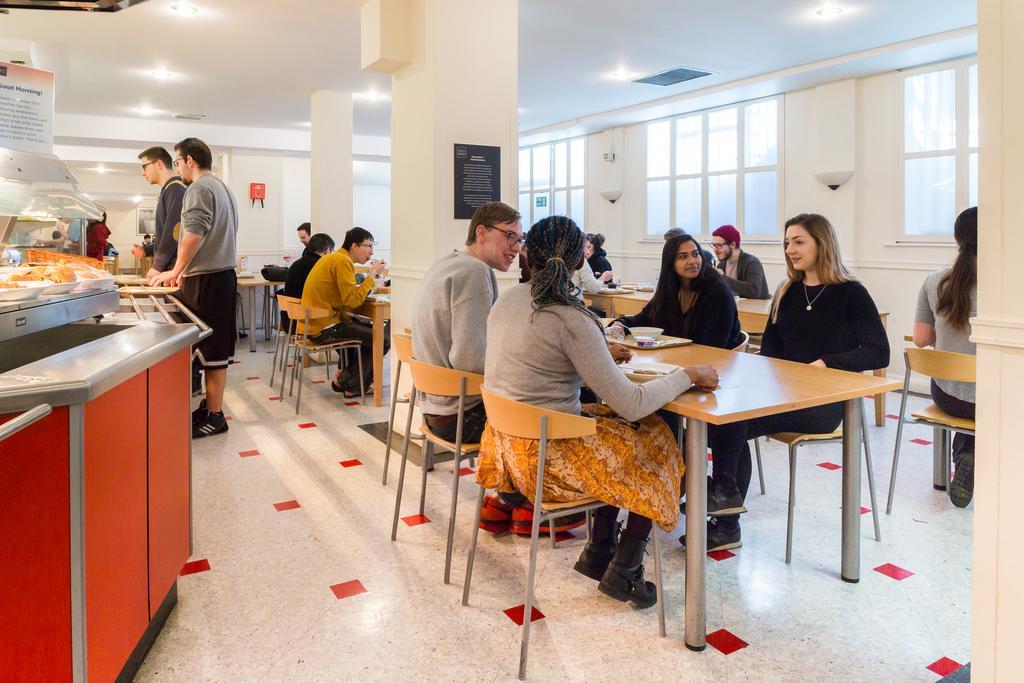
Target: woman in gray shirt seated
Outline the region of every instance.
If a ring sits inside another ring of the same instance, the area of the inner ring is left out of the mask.
[[[952,266],[932,273],[927,277],[919,293],[913,337],[915,345],[919,347],[934,345],[935,349],[975,355],[975,345],[970,341],[971,327],[969,320],[976,312],[977,246],[977,207],[972,207],[961,213],[955,221],[954,235],[958,248],[958,255]],[[959,507],[966,507],[973,497],[974,436],[957,433],[953,441],[953,460],[957,469],[948,491],[952,503]],[[933,379],[931,383],[931,394],[936,405],[952,417],[975,419],[975,384]]]
[[[574,568],[599,583],[599,590],[613,598],[647,608],[656,602],[655,586],[643,578],[642,559],[654,519],[666,531],[676,527],[683,462],[670,430],[654,412],[694,385],[709,389],[717,387],[717,373],[708,366],[690,367],[638,385],[629,381],[612,359],[600,323],[578,298],[571,275],[584,265],[584,234],[569,217],[555,216],[539,220],[529,231],[526,246],[533,278],[515,287],[500,296],[489,313],[484,385],[495,394],[540,407],[598,418],[595,436],[554,441],[549,444],[543,496],[546,502],[571,502],[593,497],[609,504],[596,512],[592,536]],[[538,442],[496,432],[489,425],[483,436],[477,479],[482,486],[532,495],[536,486]],[[608,404],[580,406],[579,390],[584,382]],[[630,510],[627,525],[616,545],[618,508]]]

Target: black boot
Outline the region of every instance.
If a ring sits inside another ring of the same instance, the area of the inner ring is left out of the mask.
[[[600,581],[611,561],[614,554],[620,525],[614,517],[608,517],[594,516],[591,539],[587,544],[574,567],[575,571],[595,580]]]
[[[599,591],[619,601],[631,601],[639,608],[648,608],[657,602],[656,586],[652,582],[644,581],[642,561],[648,539],[635,537],[625,534],[620,537],[618,546],[611,563],[605,572],[599,584]]]

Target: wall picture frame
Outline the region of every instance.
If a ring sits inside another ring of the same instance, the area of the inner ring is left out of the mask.
[[[139,207],[136,209],[137,217],[137,235],[141,237],[147,234],[155,237],[156,215],[156,207]]]

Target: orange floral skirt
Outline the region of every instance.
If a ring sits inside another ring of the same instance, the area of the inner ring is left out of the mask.
[[[566,503],[593,497],[612,505],[650,518],[666,531],[674,529],[678,522],[681,479],[684,471],[684,463],[670,429],[660,417],[653,415],[643,418],[638,429],[614,420],[615,413],[606,406],[586,405],[583,409],[598,416],[595,436],[548,441],[543,494],[544,501]],[[484,430],[478,461],[477,484],[503,492],[520,491],[532,500],[536,491],[536,475],[539,441],[499,433],[488,424]]]

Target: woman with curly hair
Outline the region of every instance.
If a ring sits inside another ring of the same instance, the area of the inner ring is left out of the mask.
[[[549,443],[543,496],[548,502],[572,502],[594,497],[608,504],[596,512],[592,536],[574,568],[599,583],[600,591],[616,599],[647,608],[656,602],[655,586],[643,578],[642,558],[654,520],[666,531],[676,527],[683,461],[668,427],[654,412],[691,387],[717,387],[717,373],[708,366],[691,367],[638,385],[630,382],[618,368],[609,351],[600,323],[578,298],[571,275],[583,266],[585,236],[570,218],[555,215],[538,221],[529,231],[526,246],[533,275],[529,283],[520,284],[499,297],[488,318],[488,337],[485,364],[485,386],[495,394],[536,406],[597,419],[597,435]],[[477,481],[483,486],[532,495],[535,490],[538,442],[500,433],[488,427],[483,436]],[[580,404],[579,391],[584,382],[606,401],[607,407]],[[631,511],[621,537],[616,542],[617,514],[622,507]]]

